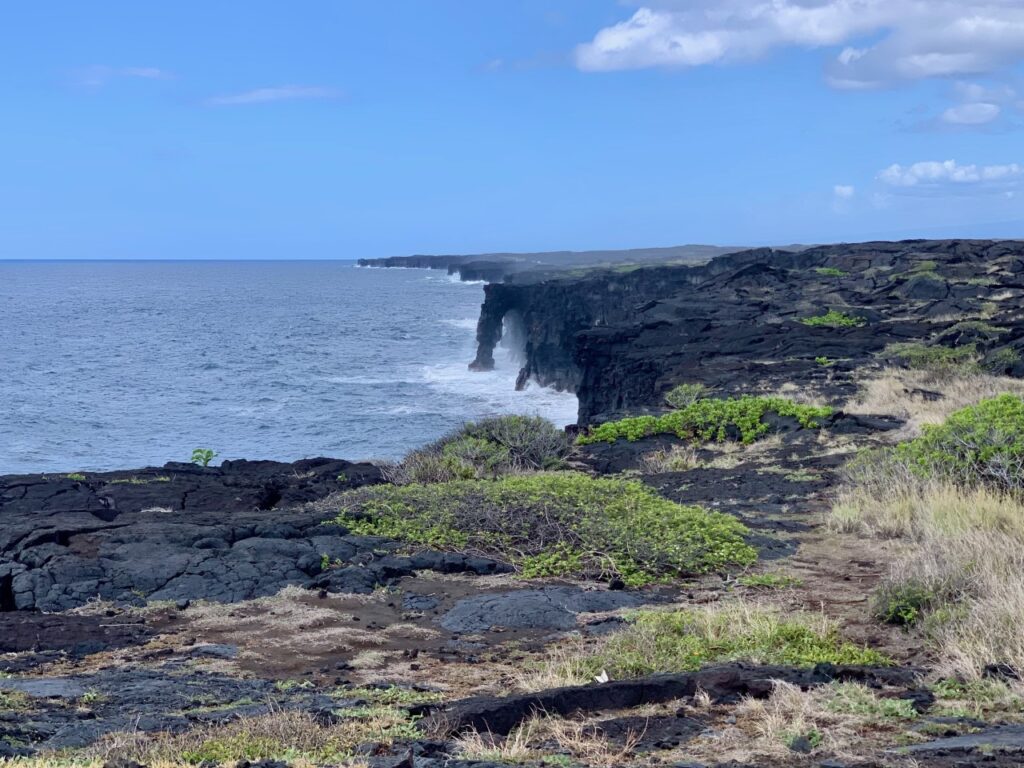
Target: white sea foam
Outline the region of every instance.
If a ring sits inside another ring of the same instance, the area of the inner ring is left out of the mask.
[[[508,351],[498,348],[495,356],[496,368],[487,372],[470,371],[466,362],[436,364],[423,367],[424,382],[435,391],[467,401],[467,412],[481,412],[488,415],[515,413],[543,416],[559,426],[563,426],[577,422],[578,401],[575,395],[530,383],[525,390],[516,391],[515,384],[519,371],[519,366]]]

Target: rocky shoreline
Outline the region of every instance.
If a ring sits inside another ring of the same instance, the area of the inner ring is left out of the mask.
[[[182,762],[235,764],[225,733],[286,723],[290,733],[337,733],[358,719],[385,718],[375,737],[361,735],[347,757],[318,762],[398,768],[507,765],[854,766],[1011,766],[1024,754],[1024,725],[1016,715],[944,710],[933,682],[935,659],[918,635],[875,619],[866,604],[898,554],[889,544],[830,531],[822,522],[850,457],[863,448],[887,444],[910,426],[908,416],[850,406],[863,384],[896,364],[894,343],[970,349],[988,376],[1024,376],[1024,242],[917,241],[821,247],[798,252],[759,250],[721,256],[702,266],[659,266],[518,279],[486,285],[474,366],[486,369],[503,335],[524,346],[522,378],[577,392],[581,428],[626,414],[664,414],[664,393],[680,381],[703,385],[718,397],[788,392],[834,405],[831,415],[810,426],[790,417],[767,415],[767,439],[744,447],[733,436],[695,446],[665,434],[574,446],[568,468],[592,478],[630,478],[668,500],[721,511],[742,522],[760,564],[740,573],[723,569],[633,589],[611,578],[522,577],[512,560],[358,532],[338,519],[339,497],[389,484],[394,468],[322,458],[297,462],[233,461],[211,468],[179,463],[128,471],[0,477],[0,757],[45,760],[79,749],[86,764],[130,765],[143,738],[208,733],[200,748],[182,747]],[[884,653],[886,663],[761,663],[739,657],[688,671],[528,686],[516,682],[564,648],[590,648],[630,626],[631,611],[726,606],[738,599],[790,614],[826,615],[855,646]],[[857,684],[903,719],[872,722],[856,749],[832,749],[820,723],[786,736],[784,747],[737,749],[755,737],[739,730],[755,707],[774,705],[782,683],[799,694]],[[578,726],[575,740],[551,735],[538,753],[468,751],[466,735],[518,736],[538,711]],[[906,388],[900,395],[925,404],[947,397],[942,391]],[[466,263],[430,261],[414,264],[459,271]],[[804,320],[844,317],[834,325]]]

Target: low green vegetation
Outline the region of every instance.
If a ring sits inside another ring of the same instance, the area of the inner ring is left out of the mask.
[[[880,652],[842,640],[835,624],[819,616],[794,613],[784,617],[776,611],[737,602],[718,607],[671,611],[639,611],[629,618],[629,627],[605,639],[598,648],[572,662],[580,665],[583,674],[593,677],[605,671],[613,680],[651,674],[693,671],[709,664],[741,660],[761,664],[812,666],[820,663],[886,665],[892,662]]]
[[[20,691],[0,689],[0,713],[25,712],[32,709],[32,699],[26,694]]]
[[[836,363],[826,356],[819,356],[815,358],[815,362],[819,365],[825,367],[830,367]]]
[[[849,273],[834,267],[817,267],[814,271],[819,275],[827,277],[844,277]]]
[[[514,474],[562,469],[572,448],[571,437],[541,417],[512,415],[487,419],[466,425],[435,442],[411,453],[398,464],[388,468],[389,479],[398,484],[447,482],[457,480],[493,478]]]
[[[826,705],[829,710],[837,713],[857,715],[872,721],[899,720],[915,720],[919,716],[911,700],[877,696],[871,689],[863,685],[854,683],[832,684],[832,694]]]
[[[942,425],[925,425],[921,436],[896,447],[894,454],[896,459],[905,463],[915,474],[946,479],[962,485],[989,484],[1008,491],[1019,492],[1024,486],[1024,399],[1016,395],[1004,394],[954,412]]]
[[[941,603],[942,599],[934,587],[913,579],[885,582],[874,594],[874,614],[880,620],[886,623],[904,626],[914,626],[921,620],[929,609]]]
[[[975,343],[952,347],[937,345],[928,345],[916,342],[888,344],[882,353],[883,357],[898,360],[911,369],[926,370],[936,373],[965,374],[977,371],[978,352]]]
[[[676,386],[665,395],[665,401],[671,407],[677,409],[682,409],[690,406],[699,400],[707,397],[708,389],[703,383],[683,383]]]
[[[157,476],[150,478],[141,478],[132,476],[131,478],[124,478],[114,479],[109,482],[112,485],[126,484],[131,485],[146,485],[152,483],[160,483],[171,482],[171,478],[168,476]]]
[[[813,316],[800,319],[802,324],[812,327],[823,327],[834,328],[857,327],[862,326],[866,324],[866,319],[862,317],[853,316],[834,310],[830,310],[822,315]]]
[[[670,434],[685,440],[704,441],[735,439],[748,445],[772,430],[764,418],[770,414],[796,419],[803,428],[817,428],[820,420],[832,415],[832,408],[802,404],[778,397],[756,396],[743,396],[738,398],[697,400],[690,405],[662,416],[640,416],[605,423],[592,428],[576,441],[582,445],[604,442],[613,442],[621,438],[634,441],[653,435]]]
[[[208,467],[210,463],[218,454],[210,448],[197,448],[193,450],[192,455],[191,462],[199,465],[203,467]]]
[[[789,588],[801,585],[801,580],[797,578],[784,574],[767,572],[767,573],[744,574],[736,579],[738,584],[747,588],[771,590]]]
[[[731,516],[691,506],[682,506],[659,496],[640,482],[615,479],[595,479],[579,473],[564,472],[505,477],[496,481],[462,480],[441,484],[384,485],[343,493],[338,522],[357,534],[379,536],[445,550],[476,552],[512,563],[524,577],[569,576],[620,578],[631,586],[747,565],[756,560],[756,552],[742,539],[748,530]]]
[[[81,473],[71,473],[64,476],[69,480],[77,482],[85,482],[87,479],[85,475]]]

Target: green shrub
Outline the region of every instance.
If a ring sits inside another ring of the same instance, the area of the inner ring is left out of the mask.
[[[931,587],[913,580],[884,583],[875,593],[874,615],[880,620],[886,623],[904,626],[912,626],[917,624],[929,610],[937,604],[939,598]]]
[[[205,448],[197,448],[193,450],[191,461],[203,467],[208,467],[210,463],[218,454],[211,449]]]
[[[831,267],[816,267],[815,272],[820,275],[827,277],[845,277],[848,273],[837,268]]]
[[[69,480],[77,482],[84,482],[88,479],[84,474],[80,473],[71,473],[64,476]]]
[[[988,484],[1010,491],[1020,491],[1024,485],[1024,399],[1016,395],[1004,394],[952,413],[942,425],[924,425],[922,436],[895,447],[895,458],[905,463],[917,475],[927,477],[937,476],[967,485]]]
[[[796,613],[783,617],[777,612],[739,604],[711,609],[697,609],[678,611],[641,611],[632,616],[627,628],[609,637],[592,656],[582,659],[589,673],[598,674],[603,670],[616,679],[654,674],[692,671],[708,664],[742,660],[762,664],[812,666],[821,663],[848,664],[887,664],[891,661],[880,652],[842,640],[835,625],[819,617]]]
[[[753,563],[757,553],[742,540],[748,529],[730,516],[690,506],[683,506],[660,497],[640,482],[596,478],[569,472],[504,477],[496,481],[462,480],[441,484],[370,487],[344,493],[338,522],[357,534],[380,536],[444,550],[476,552],[510,562],[526,576],[548,575],[618,577],[632,586]]]
[[[669,406],[678,409],[686,408],[701,399],[707,397],[708,389],[703,383],[684,383],[676,386],[665,395],[665,400]]]
[[[825,356],[819,356],[815,358],[815,362],[819,365],[825,367],[831,367],[836,362]]]
[[[931,346],[916,342],[888,344],[881,354],[885,357],[899,359],[909,368],[936,372],[963,373],[970,373],[977,370],[976,361],[978,354],[976,345],[972,343],[953,347],[937,345]]]
[[[767,433],[771,428],[763,419],[768,414],[794,418],[805,428],[818,428],[818,420],[832,415],[832,408],[806,405],[777,397],[744,396],[739,398],[698,400],[687,407],[659,417],[649,416],[634,417],[606,423],[593,427],[576,441],[582,445],[604,442],[613,442],[621,438],[633,441],[657,434],[672,434],[682,439],[697,441],[724,441],[733,435],[745,444],[750,444]]]
[[[572,439],[550,422],[540,417],[511,415],[486,419],[479,422],[467,424],[436,442],[410,453],[401,463],[390,470],[391,479],[398,484],[444,482],[455,480],[499,477],[504,475],[561,468],[572,447]]]
[[[854,327],[862,326],[866,324],[866,319],[862,317],[851,316],[835,310],[830,310],[822,315],[803,318],[799,321],[803,324],[812,327],[827,327],[831,328]]]

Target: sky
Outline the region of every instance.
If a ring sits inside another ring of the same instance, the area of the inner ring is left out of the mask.
[[[409,254],[645,247],[691,243],[761,245],[920,237],[1024,237],[1024,0],[501,0],[301,0],[38,2],[7,3],[0,40],[0,258],[342,258]]]

